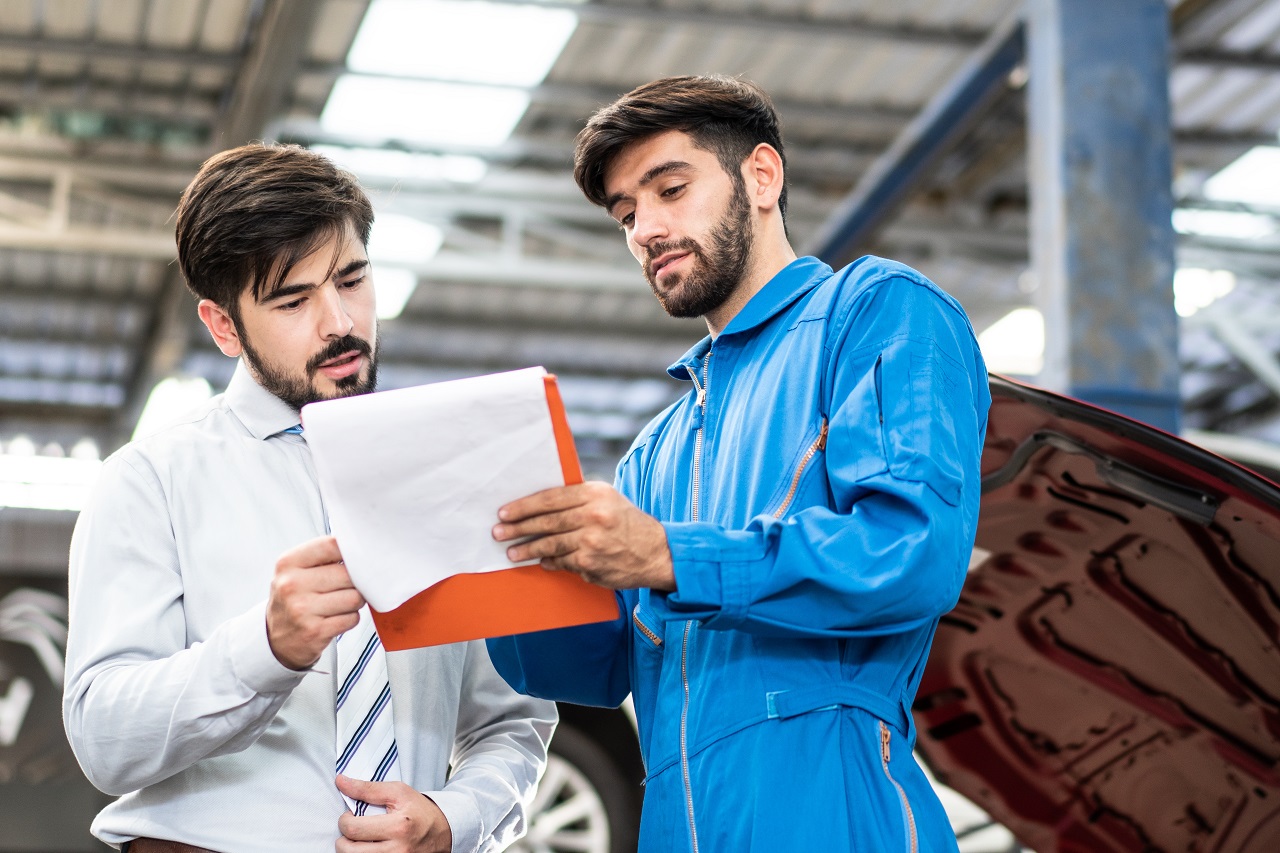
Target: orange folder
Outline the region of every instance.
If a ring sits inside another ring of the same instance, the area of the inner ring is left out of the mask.
[[[571,572],[548,571],[535,564],[488,572],[457,574],[433,585],[389,612],[370,611],[385,650],[392,651],[556,628],[616,619],[619,614],[614,591],[590,584]],[[545,376],[546,396],[565,485],[578,484],[584,480],[554,374]]]

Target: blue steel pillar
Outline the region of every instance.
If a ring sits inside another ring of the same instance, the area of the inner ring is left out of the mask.
[[[1170,41],[1167,3],[1162,0],[1027,0],[1028,118],[1031,203],[1031,256],[1047,332],[1043,384],[1176,433],[1179,419],[1177,320],[1173,307],[1174,237],[1171,222],[1171,146],[1168,77]]]

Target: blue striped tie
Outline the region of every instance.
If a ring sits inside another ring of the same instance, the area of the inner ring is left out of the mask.
[[[376,781],[399,781],[397,745],[395,739],[385,655],[367,606],[359,611],[360,621],[356,627],[336,639],[335,696],[337,772],[352,778]],[[382,807],[342,796],[353,815],[378,814],[385,811]],[[283,431],[303,436],[302,425],[298,425]],[[327,514],[324,526],[329,533]]]
[[[336,670],[338,677],[335,704],[336,712],[337,752],[336,771],[352,778],[377,781],[398,781],[398,750],[395,740],[385,653],[374,628],[368,607],[360,609],[360,624],[336,640]],[[344,798],[353,814],[382,813],[383,808]]]

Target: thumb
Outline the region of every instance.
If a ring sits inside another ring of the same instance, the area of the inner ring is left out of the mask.
[[[340,774],[336,776],[336,785],[339,791],[351,798],[374,805],[387,806],[393,798],[392,784],[384,782],[365,781]]]

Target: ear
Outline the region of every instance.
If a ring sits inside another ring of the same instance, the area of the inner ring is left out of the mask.
[[[208,330],[215,343],[223,354],[232,357],[238,357],[242,351],[242,345],[235,325],[227,311],[209,299],[203,299],[198,304],[197,308],[199,317]]]
[[[743,172],[749,196],[757,209],[768,210],[776,208],[784,184],[784,170],[781,156],[774,147],[766,143],[759,143],[743,163]]]

